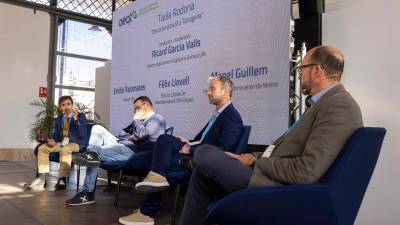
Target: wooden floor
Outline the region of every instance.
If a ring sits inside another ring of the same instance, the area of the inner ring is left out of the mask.
[[[118,224],[118,218],[131,213],[133,209],[138,208],[142,199],[142,195],[134,191],[133,186],[133,179],[127,179],[121,191],[119,203],[117,207],[113,206],[116,189],[115,183],[112,188],[104,193],[105,187],[99,187],[96,191],[96,203],[91,205],[77,206],[66,206],[65,201],[76,194],[76,170],[73,169],[67,190],[56,190],[49,188],[43,191],[24,191],[22,187],[24,183],[31,181],[35,173],[35,161],[12,162],[8,161],[0,161],[0,225],[87,225],[91,224],[102,225]],[[163,201],[154,224],[161,225],[170,224],[171,220],[172,204],[173,195],[171,191],[167,191],[163,196]],[[51,187],[55,185],[57,179],[58,163],[51,163],[51,173],[45,178]],[[106,184],[105,174],[103,170],[98,181],[99,186]],[[183,203],[183,199],[181,198],[180,207]],[[83,177],[81,176],[81,185],[83,182]],[[81,174],[85,174],[84,169]]]

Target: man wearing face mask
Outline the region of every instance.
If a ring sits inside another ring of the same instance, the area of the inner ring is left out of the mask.
[[[95,202],[95,185],[98,173],[98,168],[101,162],[122,161],[126,161],[136,153],[142,151],[152,150],[158,137],[165,133],[166,125],[163,115],[154,113],[151,100],[146,96],[140,96],[134,100],[134,120],[128,127],[123,129],[122,133],[119,137],[124,139],[120,140],[102,126],[98,125],[93,126],[90,136],[88,150],[80,156],[74,157],[73,162],[78,165],[87,167],[85,180],[83,186],[82,191],[70,199],[65,203],[72,206],[79,205],[90,204]]]
[[[133,122],[120,133],[119,138],[116,137],[101,125],[97,125],[93,126],[90,136],[88,150],[80,156],[74,157],[73,162],[77,165],[86,166],[86,174],[85,181],[82,188],[82,192],[78,193],[72,198],[66,201],[66,204],[72,206],[90,204],[95,203],[95,186],[100,163],[115,161],[126,161],[136,153],[142,151],[152,150],[158,137],[165,133],[165,121],[162,115],[154,113],[153,109],[153,105],[150,99],[146,96],[140,96],[134,100],[134,115]]]
[[[101,125],[97,125],[93,126],[90,137],[88,149],[109,148],[121,148],[129,150],[125,147],[129,147],[132,151],[136,153],[141,151],[152,150],[157,139],[162,134],[164,134],[166,125],[165,120],[163,116],[154,112],[152,101],[146,96],[140,96],[134,100],[133,104],[134,106],[134,112],[133,121],[127,127],[122,129],[118,136],[116,137]],[[85,156],[90,155],[90,151],[88,151],[80,157],[75,158],[74,160],[78,165],[87,166],[98,166],[100,162],[96,161],[85,160]],[[127,152],[131,154],[131,150]],[[98,151],[94,150],[92,151],[96,152]]]
[[[200,145],[207,144],[215,146],[225,151],[233,151],[240,136],[243,128],[243,123],[240,115],[231,102],[233,88],[233,84],[231,80],[225,77],[218,77],[210,79],[208,94],[209,103],[215,105],[216,109],[212,115],[208,122],[196,137],[191,142],[186,137],[167,135],[161,135],[157,141],[153,156],[153,161],[150,172],[142,182],[136,184],[137,191],[143,193],[147,193],[139,209],[132,214],[119,219],[119,223],[136,225],[143,224],[154,225],[154,218],[161,201],[161,191],[168,188],[169,184],[165,176],[167,172],[185,170],[179,164],[179,160],[193,154]]]
[[[142,151],[152,150],[154,146],[157,139],[160,135],[165,133],[166,124],[165,120],[162,115],[154,113],[153,109],[153,105],[150,99],[146,96],[141,96],[136,98],[134,102],[134,119],[132,123],[128,126],[122,130],[118,136],[120,143],[132,149],[135,153]]]
[[[83,113],[79,113],[76,109],[73,108],[73,101],[71,96],[63,96],[59,98],[58,103],[59,108],[62,114],[58,116],[55,122],[55,129],[53,134],[53,138],[48,140],[46,144],[42,144],[39,148],[38,153],[38,176],[32,183],[23,185],[25,189],[40,189],[44,187],[45,183],[45,174],[49,172],[49,154],[52,152],[59,152],[60,156],[60,162],[59,179],[56,188],[61,189],[65,188],[67,177],[69,177],[71,168],[72,152],[77,152],[82,148],[86,147],[88,143],[86,117]]]

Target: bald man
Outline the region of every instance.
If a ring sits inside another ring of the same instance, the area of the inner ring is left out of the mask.
[[[193,171],[180,221],[180,225],[201,225],[206,224],[206,219],[207,206],[218,196],[225,195],[243,189],[257,187],[268,187],[292,184],[309,184],[317,182],[323,175],[334,161],[347,140],[356,129],[363,126],[362,118],[359,106],[349,93],[344,88],[340,81],[344,66],[344,59],[342,53],[337,49],[331,46],[319,46],[309,51],[302,62],[297,68],[303,93],[311,96],[311,107],[285,133],[275,141],[263,152],[238,155],[222,151],[216,147],[208,145],[204,145],[195,152],[194,159],[197,166]]]

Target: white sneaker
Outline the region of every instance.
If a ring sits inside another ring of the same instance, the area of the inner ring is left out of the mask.
[[[150,171],[146,177],[143,181],[136,184],[135,186],[136,190],[140,193],[150,193],[162,191],[168,188],[169,186],[169,184],[166,178],[165,177],[154,172]]]
[[[42,178],[35,178],[34,181],[33,181],[29,184],[25,184],[24,187],[25,190],[37,190],[44,189],[45,184],[45,180]]]
[[[119,221],[121,224],[128,225],[154,225],[154,219],[148,216],[141,214],[139,209],[132,212],[134,213],[123,217],[121,217],[120,216]]]

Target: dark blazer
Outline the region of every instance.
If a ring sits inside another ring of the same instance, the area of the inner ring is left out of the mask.
[[[249,187],[262,187],[286,184],[305,184],[317,182],[324,174],[334,161],[347,140],[356,129],[363,126],[361,111],[357,103],[340,83],[322,96],[303,116],[302,120],[287,134],[278,139],[274,143],[276,146],[270,157],[266,157],[260,158],[256,161]],[[261,152],[256,155],[259,157],[263,154]]]
[[[237,142],[239,139],[243,129],[243,124],[242,119],[239,113],[233,105],[232,103],[226,107],[217,118],[207,133],[202,142],[202,144],[208,144],[213,145],[225,151],[233,151],[236,146]],[[207,125],[207,123],[202,130],[198,133],[194,139],[194,141],[200,140],[205,129]],[[195,148],[199,145],[191,147],[191,151],[197,149]]]
[[[68,134],[70,143],[75,143],[79,145],[80,149],[84,148],[88,146],[89,137],[87,135],[87,122],[85,114],[79,112],[78,116],[78,120],[71,119],[70,121]],[[53,135],[53,139],[57,142],[62,142],[63,119],[63,118],[62,114],[56,118],[55,125],[55,129]]]

